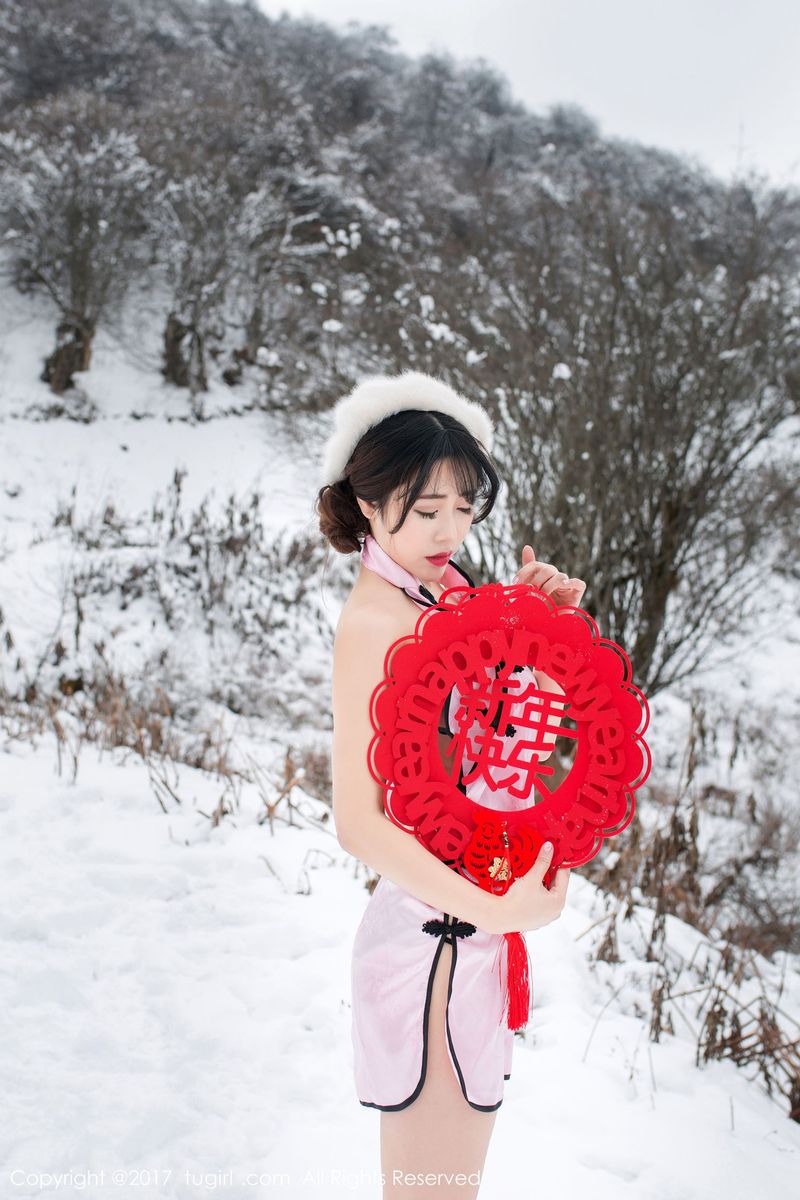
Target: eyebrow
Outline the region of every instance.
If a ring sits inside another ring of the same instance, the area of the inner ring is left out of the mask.
[[[429,493],[418,496],[417,499],[436,499],[447,498],[447,494],[443,493]],[[468,500],[469,498],[463,494],[458,498]]]

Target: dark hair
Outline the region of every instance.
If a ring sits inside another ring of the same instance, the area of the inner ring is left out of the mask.
[[[363,434],[346,465],[344,479],[321,487],[315,502],[321,532],[334,548],[341,553],[359,552],[370,527],[356,500],[357,495],[383,512],[393,492],[399,488],[403,503],[401,514],[392,534],[401,528],[410,509],[438,463],[447,461],[452,467],[458,491],[473,503],[480,497],[484,501],[472,523],[484,521],[494,506],[500,486],[500,479],[488,452],[460,421],[446,413],[428,410],[406,409],[388,416]]]

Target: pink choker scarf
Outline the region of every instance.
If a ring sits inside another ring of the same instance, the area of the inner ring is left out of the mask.
[[[399,587],[418,603],[426,607],[437,603],[436,599],[425,585],[415,576],[399,564],[383,549],[372,535],[368,533],[365,538],[360,557],[362,564],[383,578]],[[476,586],[467,574],[450,559],[442,574],[441,581],[444,588],[466,584],[471,587]]]

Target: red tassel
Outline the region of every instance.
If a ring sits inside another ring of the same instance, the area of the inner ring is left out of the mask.
[[[531,1001],[530,988],[530,968],[528,951],[525,939],[520,932],[505,932],[507,948],[507,973],[505,1011],[507,1015],[507,1027],[511,1030],[516,1030],[525,1025],[528,1019]]]

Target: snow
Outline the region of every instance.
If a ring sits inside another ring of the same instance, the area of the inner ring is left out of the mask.
[[[129,752],[82,745],[76,779],[51,730],[26,739],[0,734],[0,843],[4,847],[0,1049],[5,1107],[2,1156],[5,1197],[200,1197],[215,1189],[227,1197],[380,1197],[379,1117],[359,1104],[352,1083],[349,959],[353,936],[368,899],[366,868],[340,849],[323,804],[295,789],[296,825],[262,823],[263,801],[251,784],[243,787],[236,810],[214,826],[208,817],[220,800],[221,780],[189,766],[176,766],[175,799],[161,811],[142,761]],[[528,1026],[516,1039],[512,1072],[495,1125],[480,1193],[482,1200],[528,1195],[530,1190],[602,1200],[784,1200],[797,1193],[800,1129],[747,1073],[726,1061],[696,1067],[692,1029],[681,1025],[654,1044],[639,1010],[655,964],[645,962],[637,923],[619,924],[621,964],[589,963],[586,933],[603,912],[601,893],[574,871],[563,917],[529,937],[535,1002]],[[0,293],[0,437],[3,471],[0,495],[0,586],[3,614],[25,656],[35,656],[55,629],[63,547],[44,536],[58,507],[73,500],[80,515],[100,511],[110,498],[125,516],[145,513],[180,468],[192,503],[261,489],[269,528],[311,529],[315,456],[325,427],[293,442],[277,414],[226,415],[232,392],[216,384],[205,405],[213,420],[192,424],[185,394],[165,386],[157,373],[159,325],[145,307],[134,347],[103,329],[82,387],[99,412],[93,423],[30,417],[54,399],[37,379],[42,355],[52,348],[54,322],[45,301]],[[786,620],[747,664],[709,670],[704,682],[735,702],[767,703],[777,677],[785,681],[795,712],[800,651]],[[656,776],[674,779],[685,734],[687,700],[672,693],[653,704],[649,734]],[[285,750],[287,730],[249,720],[239,731],[240,744],[275,771]],[[727,747],[721,747],[707,776],[739,785],[756,766],[740,758],[726,773]],[[700,935],[670,916],[667,942],[689,961]],[[783,1004],[796,1017],[800,1009],[797,966],[790,962]],[[638,919],[647,927],[653,913],[637,904]],[[763,970],[773,984],[781,967],[777,961]],[[142,628],[154,642],[164,630]]]
[[[444,322],[425,322],[425,328],[430,334],[434,341],[445,341],[451,343],[456,342],[456,335],[448,325]]]
[[[349,950],[367,896],[361,869],[329,834],[313,828],[258,826],[256,798],[243,799],[241,812],[212,830],[197,810],[214,807],[216,785],[188,768],[180,768],[181,807],[164,814],[148,792],[146,772],[137,762],[84,749],[77,784],[58,777],[52,738],[35,747],[13,744],[0,753],[0,832],[5,855],[2,1065],[6,1096],[7,1171],[42,1172],[155,1170],[163,1181],[153,1195],[185,1197],[203,1194],[187,1177],[232,1172],[225,1196],[261,1195],[243,1181],[249,1173],[289,1176],[283,1196],[324,1195],[380,1196],[379,1186],[349,1186],[360,1171],[379,1177],[378,1117],[354,1097],[350,1059]],[[535,1001],[530,1023],[516,1041],[512,1073],[493,1133],[481,1193],[491,1200],[519,1194],[526,1169],[547,1188],[595,1199],[788,1196],[800,1149],[800,1131],[728,1062],[694,1068],[694,1049],[683,1032],[650,1044],[642,1020],[606,1007],[605,987],[587,965],[581,934],[596,917],[596,889],[574,874],[561,920],[529,936]],[[6,1194],[57,1196],[56,1185]],[[123,1195],[109,1186],[84,1189],[88,1196]]]
[[[12,1168],[55,1171],[150,1168],[173,1173],[160,1195],[194,1196],[182,1172],[289,1173],[292,1196],[314,1193],[301,1183],[304,1171],[323,1171],[327,1195],[347,1195],[330,1178],[332,1171],[359,1172],[377,1158],[376,1115],[353,1102],[349,1063],[348,951],[366,896],[355,865],[331,837],[310,829],[257,826],[254,802],[212,831],[196,810],[214,805],[214,784],[187,769],[180,770],[184,807],[164,815],[149,796],[144,768],[84,750],[77,784],[58,779],[52,745],[13,746],[1,755],[0,827],[6,852],[3,1075],[16,1103],[6,1127]],[[762,1186],[786,1187],[800,1135],[732,1066],[716,1063],[698,1072],[685,1038],[648,1044],[641,1021],[607,1011],[594,1031],[605,996],[586,965],[579,935],[593,917],[593,887],[576,875],[570,884],[570,902],[559,922],[529,937],[534,965],[534,1010],[524,1038],[519,1037],[486,1168],[485,1195],[511,1194],[521,1150],[535,1131],[535,1172],[572,1193],[589,1186],[593,1196],[750,1196]],[[242,1185],[225,1194],[250,1195]]]

